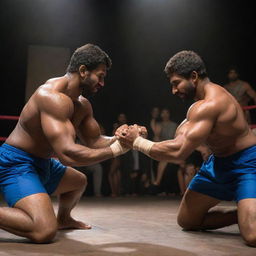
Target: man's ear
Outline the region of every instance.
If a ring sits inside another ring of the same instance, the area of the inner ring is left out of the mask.
[[[195,83],[198,79],[199,77],[197,72],[196,71],[192,71],[191,76],[192,81]]]
[[[87,75],[89,71],[88,70],[86,66],[84,65],[80,65],[79,69],[79,73],[82,78],[85,78]]]

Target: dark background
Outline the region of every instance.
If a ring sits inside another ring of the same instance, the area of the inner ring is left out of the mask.
[[[0,114],[19,115],[24,103],[28,53],[28,45],[36,45],[69,47],[71,51],[86,43],[93,43],[98,45],[108,53],[112,59],[113,65],[107,76],[105,88],[91,100],[97,120],[103,124],[109,133],[118,113],[122,112],[126,113],[130,122],[145,123],[149,117],[150,109],[154,106],[169,107],[171,111],[171,116],[174,121],[180,122],[185,116],[186,111],[191,102],[184,103],[179,99],[171,95],[167,79],[163,71],[165,65],[169,58],[178,51],[186,49],[198,52],[205,60],[211,80],[221,84],[226,83],[226,73],[229,65],[236,65],[240,71],[241,79],[248,81],[256,90],[255,65],[255,10],[253,6],[253,1],[202,0],[59,0],[0,0],[0,26],[1,38],[0,42],[1,58],[1,87]],[[7,135],[14,124],[8,121],[0,121],[1,136]]]

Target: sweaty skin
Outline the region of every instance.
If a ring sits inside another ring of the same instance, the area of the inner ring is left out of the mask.
[[[112,157],[112,150],[108,147],[115,139],[112,137],[101,136],[99,125],[93,117],[92,107],[88,100],[81,95],[79,87],[73,88],[69,81],[69,77],[66,75],[62,77],[49,80],[36,91],[25,106],[21,114],[16,127],[6,141],[6,143],[21,149],[36,156],[44,158],[49,158],[55,153],[63,164],[73,166],[88,165],[105,160]],[[86,146],[84,146],[74,143],[77,134]]]
[[[182,98],[187,98],[192,95],[196,101],[188,110],[186,118],[177,129],[175,139],[152,143],[144,140],[144,148],[148,149],[147,145],[152,146],[147,154],[156,160],[174,162],[178,160],[185,160],[200,144],[207,144],[215,156],[222,157],[226,157],[256,144],[256,137],[252,132],[247,123],[240,105],[233,96],[220,86],[211,82],[208,78],[200,79],[196,71],[192,71],[191,77],[187,79],[176,74],[170,75],[170,82],[172,85],[172,92]],[[256,198],[246,198],[237,202],[237,209],[211,209],[220,202],[220,200],[202,193],[187,189],[183,197],[178,211],[177,220],[178,224],[185,230],[203,230],[216,229],[234,224],[238,224],[242,237],[248,245],[256,247],[256,234],[255,230],[256,224],[255,220],[256,212]],[[120,135],[119,141],[126,146],[132,147],[135,139],[139,136],[137,125],[129,127],[126,136]]]
[[[176,131],[175,137],[173,140],[169,140],[154,143],[150,151],[150,156],[159,161],[175,161],[178,159],[186,159],[197,147],[203,143],[207,144],[215,156],[223,157],[230,155],[256,144],[256,138],[245,120],[241,107],[233,97],[222,87],[209,81],[209,79],[204,80],[200,80],[197,86],[197,100],[188,110],[186,118],[179,126]],[[138,135],[138,130],[136,126],[131,126],[126,136],[121,136],[120,140],[124,144],[131,147],[134,140]],[[171,83],[182,80],[182,78],[174,75],[170,79]]]
[[[114,157],[110,145],[115,141],[115,137],[105,137],[101,136],[99,126],[93,117],[91,105],[83,95],[87,95],[97,93],[98,89],[104,86],[104,79],[107,69],[105,64],[99,64],[94,70],[88,71],[84,64],[80,66],[78,72],[72,73],[68,73],[61,77],[48,80],[45,84],[39,87],[29,100],[22,111],[18,122],[15,128],[6,141],[6,143],[38,157],[44,158],[48,158],[54,155],[67,167],[65,172],[53,194],[58,196],[59,202],[58,212],[56,217],[49,195],[46,193],[36,193],[22,198],[16,202],[13,208],[5,207],[0,207],[0,228],[20,236],[26,237],[36,243],[44,243],[52,241],[58,229],[67,229],[71,228],[86,229],[90,229],[91,226],[72,218],[71,212],[83,194],[87,184],[87,180],[85,175],[70,166],[89,165]],[[75,143],[76,135],[87,145],[83,146]]]

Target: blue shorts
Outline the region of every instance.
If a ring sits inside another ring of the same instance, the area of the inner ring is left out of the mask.
[[[256,145],[248,148],[227,157],[218,157],[211,155],[208,159],[202,166],[199,171],[192,180],[189,185],[189,189],[215,198],[220,200],[233,201],[237,202],[242,199],[251,198],[256,198]]]
[[[25,197],[33,194],[40,193],[45,193],[52,194],[56,189],[59,183],[65,172],[66,168],[58,161],[54,159],[45,159],[34,156],[28,153],[7,144],[3,144],[0,148],[0,190],[9,206],[14,206],[16,202]]]

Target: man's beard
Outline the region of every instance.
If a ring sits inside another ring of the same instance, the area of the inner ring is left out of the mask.
[[[97,92],[94,92],[88,88],[84,86],[83,87],[81,93],[82,96],[87,98],[88,97],[94,96],[96,93]]]
[[[88,77],[89,78],[86,78],[84,82],[80,86],[82,90],[81,93],[82,96],[88,98],[86,97],[90,97],[96,94],[95,90],[94,92],[93,89],[94,88],[92,80]]]
[[[196,89],[192,83],[190,82],[188,85],[187,90],[185,94],[185,97],[183,97],[187,100],[194,100],[195,98],[196,93]]]

